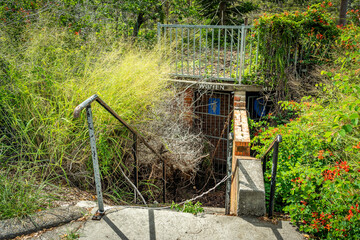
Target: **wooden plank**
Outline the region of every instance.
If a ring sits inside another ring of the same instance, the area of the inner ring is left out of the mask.
[[[235,155],[235,142],[233,145],[233,150],[232,169],[232,176],[231,183],[230,202],[230,214],[237,215],[238,201],[238,180],[239,182],[237,171],[237,158]]]

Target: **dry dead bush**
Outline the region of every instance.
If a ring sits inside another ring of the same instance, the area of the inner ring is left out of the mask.
[[[151,120],[144,125],[140,127],[142,133],[147,136],[149,143],[161,154],[166,158],[166,172],[167,178],[172,178],[180,172],[182,179],[191,180],[193,179],[204,157],[203,149],[205,140],[202,136],[201,132],[195,132],[187,120],[191,117],[192,113],[191,106],[187,106],[184,101],[184,91],[178,91],[173,88],[168,90],[168,96],[161,102],[152,108],[148,116]],[[154,178],[162,177],[162,165],[159,159],[144,146],[140,144],[138,154],[139,164],[145,166],[152,171],[149,174],[149,179]]]

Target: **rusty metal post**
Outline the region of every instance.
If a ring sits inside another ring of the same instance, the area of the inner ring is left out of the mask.
[[[232,155],[233,145],[233,135],[234,135],[231,131],[228,135],[228,139],[227,158],[227,176],[231,175],[232,169],[232,161],[233,153]],[[226,182],[226,186],[225,205],[225,213],[226,215],[230,214],[230,200],[231,182],[231,177],[229,177]]]
[[[96,146],[96,142],[94,129],[93,120],[92,116],[91,105],[88,105],[86,108],[87,118],[89,131],[90,141],[92,156],[93,165],[94,171],[94,175],[96,188],[98,204],[98,210],[96,214],[94,215],[93,219],[96,220],[100,220],[103,215],[105,214],[103,200],[101,185],[100,173],[99,168],[97,151]]]

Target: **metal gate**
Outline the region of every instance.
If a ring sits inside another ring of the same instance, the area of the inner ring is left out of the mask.
[[[195,91],[195,103],[194,112],[196,116],[194,123],[195,127],[202,130],[203,134],[208,138],[210,145],[208,150],[211,154],[212,161],[214,172],[215,173],[220,176],[225,176],[226,174],[227,151],[229,142],[228,137],[230,131],[231,131],[233,104],[233,94],[229,92],[211,92]]]
[[[172,58],[170,66],[171,76],[176,77],[196,79],[205,79],[208,81],[213,81],[220,80],[239,84],[256,71],[256,66],[258,62],[258,57],[259,40],[255,36],[255,31],[252,26],[244,26],[199,25],[157,24],[157,33],[159,48],[166,51]]]

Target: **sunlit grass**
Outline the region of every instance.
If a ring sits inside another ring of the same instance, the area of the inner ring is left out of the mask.
[[[133,124],[146,121],[143,117],[145,112],[164,97],[166,92],[166,81],[163,74],[167,72],[164,56],[157,50],[142,50],[113,39],[104,41],[105,37],[86,36],[84,39],[70,32],[65,28],[54,26],[44,18],[36,25],[30,26],[17,42],[0,29],[0,133],[0,137],[1,205],[1,218],[25,215],[37,210],[43,203],[40,197],[36,202],[37,189],[27,183],[34,175],[29,178],[21,174],[36,171],[36,178],[56,177],[60,182],[85,188],[93,185],[91,159],[86,119],[84,112],[79,119],[73,119],[73,109],[92,94],[97,94],[124,119]],[[97,105],[93,104],[94,121],[98,139],[101,143],[98,148],[101,159],[100,164],[104,172],[117,175],[116,169],[119,165],[118,152],[124,148],[128,133],[106,112]],[[7,173],[7,164],[11,164],[19,169]],[[111,176],[103,176],[109,185]],[[16,182],[11,176],[21,176]]]

